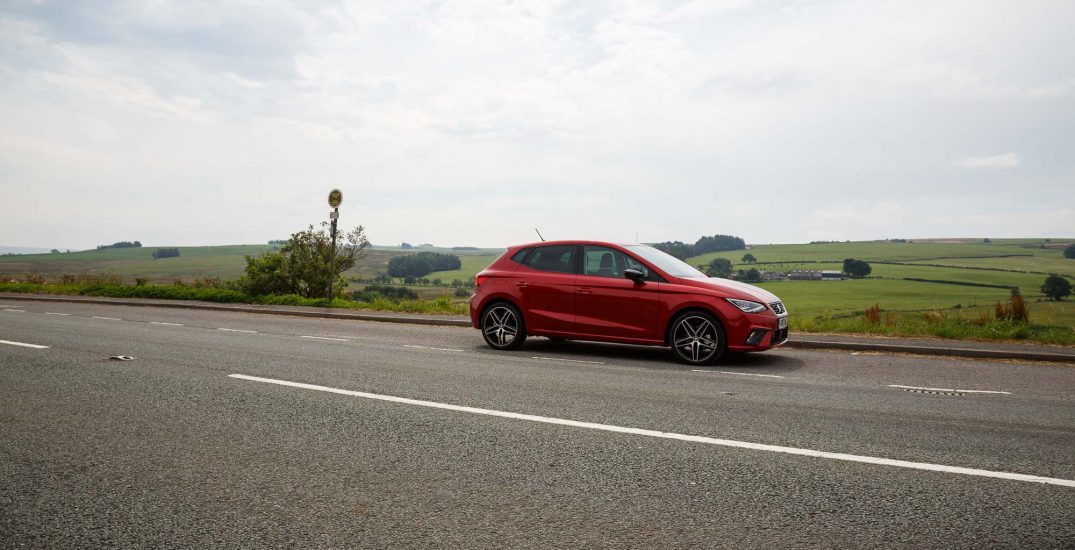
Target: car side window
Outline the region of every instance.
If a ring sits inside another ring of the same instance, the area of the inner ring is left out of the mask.
[[[583,271],[584,275],[617,278],[623,278],[625,269],[631,268],[640,269],[644,273],[648,273],[647,269],[638,262],[619,251],[605,247],[597,246],[585,246]]]
[[[566,273],[574,273],[574,260],[576,247],[573,245],[556,245],[552,246],[536,247],[525,260],[524,266],[543,271]]]

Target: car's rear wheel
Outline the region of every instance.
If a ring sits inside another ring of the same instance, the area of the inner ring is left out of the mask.
[[[698,311],[691,311],[678,316],[673,322],[670,329],[669,342],[672,349],[679,360],[692,365],[710,365],[716,363],[724,351],[725,345],[725,336],[722,326],[713,315]]]
[[[509,350],[518,348],[526,339],[525,325],[521,314],[515,306],[506,302],[497,302],[488,307],[483,314],[481,322],[481,328],[484,339],[491,348],[501,350]]]

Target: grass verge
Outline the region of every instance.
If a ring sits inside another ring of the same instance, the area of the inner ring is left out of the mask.
[[[347,309],[436,314],[467,314],[467,305],[454,303],[447,296],[426,300],[405,300],[397,302],[384,299],[377,299],[370,302],[355,302],[338,298],[333,300],[305,298],[297,295],[250,296],[235,290],[212,288],[197,288],[169,285],[132,286],[128,285],[0,283],[0,292],[64,295],[187,300],[194,300],[221,303],[241,303],[342,308]]]

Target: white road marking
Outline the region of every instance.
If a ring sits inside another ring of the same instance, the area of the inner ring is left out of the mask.
[[[106,320],[119,321],[123,319],[107,317],[99,316],[93,316],[93,319]]]
[[[50,346],[39,345],[19,342],[0,340],[0,344],[12,345],[15,346],[26,347],[36,349],[48,349]]]
[[[300,338],[315,339],[321,340],[340,341],[346,342],[350,340],[342,338],[327,337],[317,336],[308,336],[304,335]]]
[[[24,310],[10,309],[6,309],[5,307],[4,311],[11,312],[15,312],[22,313],[26,312]]]
[[[148,324],[151,324],[165,326],[185,326],[182,324],[178,323],[164,322],[160,322],[152,321]]]
[[[1011,392],[1005,391],[979,390],[953,389],[922,387],[899,385],[888,385],[888,387],[903,389],[909,389],[929,391],[951,392],[968,393],[991,394],[998,394],[1011,395]]]
[[[432,347],[413,345],[402,345],[402,347],[418,349],[433,350],[440,351],[461,352],[465,350],[448,348]]]
[[[568,362],[590,364],[604,364],[606,363],[596,361],[592,361],[578,360],[558,358],[547,357],[533,356],[532,359],[555,361]]]
[[[691,372],[714,373],[729,374],[733,375],[750,376],[760,377],[777,378],[785,378],[784,376],[776,375],[772,375],[751,373],[747,373],[724,371],[719,371],[705,370],[695,369]]]
[[[257,332],[258,331],[250,330],[235,329],[227,328],[218,328],[217,330],[229,332],[247,333],[256,334]]]
[[[396,403],[482,415],[619,433],[737,448],[871,464],[1010,480],[1050,484],[1075,488],[1075,480],[1064,479],[935,464],[822,451],[682,434],[548,417],[494,410],[370,393],[240,374],[230,374],[229,377],[244,380]]]
[[[46,315],[65,316],[69,316],[72,314],[66,313],[50,312],[46,312]]]

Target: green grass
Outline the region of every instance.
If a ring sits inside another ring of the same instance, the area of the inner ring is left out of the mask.
[[[425,277],[430,279],[439,278],[443,281],[448,282],[454,279],[458,279],[462,281],[472,280],[477,273],[486,267],[496,259],[500,253],[489,255],[472,255],[460,256],[461,264],[461,268],[457,270],[434,272]]]
[[[366,303],[340,299],[314,299],[291,295],[249,296],[239,291],[214,288],[195,288],[171,285],[149,285],[143,286],[90,284],[82,285],[32,284],[28,283],[0,283],[0,292],[139,298],[193,300],[226,303],[242,303],[305,306],[416,313],[454,314],[459,315],[467,313],[467,306],[453,301],[446,296],[431,300],[406,300],[397,302],[381,299]]]

